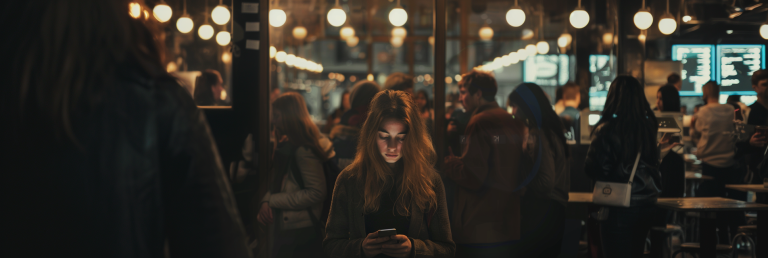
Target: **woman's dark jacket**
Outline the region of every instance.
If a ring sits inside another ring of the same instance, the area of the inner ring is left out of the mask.
[[[3,118],[12,123],[2,128],[2,145],[4,149],[13,151],[0,156],[0,162],[3,166],[1,184],[3,204],[0,256],[21,257],[164,257],[164,244],[172,257],[251,257],[243,227],[206,120],[190,95],[172,78],[153,80],[133,69],[124,69],[113,83],[104,89],[100,105],[94,109],[73,111],[73,129],[77,144],[62,137],[58,139],[48,129],[31,122],[23,125],[3,111]]]

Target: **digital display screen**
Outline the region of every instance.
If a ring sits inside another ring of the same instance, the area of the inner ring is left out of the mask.
[[[616,75],[614,67],[615,63],[615,57],[612,61],[610,55],[590,55],[589,60],[589,69],[591,77],[590,92],[608,91],[611,83],[615,79]]]
[[[601,118],[601,115],[599,114],[589,114],[588,119],[588,123],[590,126],[594,126],[598,123]]]
[[[682,85],[681,95],[698,95],[702,94],[702,86],[708,82],[714,80],[715,73],[714,70],[716,65],[714,45],[703,45],[673,45],[672,50],[672,60],[681,62],[683,66],[681,73]]]
[[[540,86],[560,86],[566,84],[570,78],[570,71],[571,69],[569,56],[564,54],[555,55],[536,55],[527,58],[524,63],[524,82],[535,83]]]
[[[721,88],[721,92],[743,92],[745,93],[754,92],[751,86],[751,76],[756,71],[765,68],[765,45],[717,45],[717,57],[719,61],[717,68],[717,81]]]

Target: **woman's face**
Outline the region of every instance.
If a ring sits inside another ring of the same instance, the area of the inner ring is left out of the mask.
[[[387,163],[394,163],[402,158],[401,150],[406,134],[405,135],[406,128],[405,124],[399,120],[391,118],[383,121],[382,125],[379,129],[377,141],[378,149]]]
[[[426,106],[427,104],[427,97],[422,93],[418,93],[420,94],[416,94],[415,102],[419,108],[422,108]]]

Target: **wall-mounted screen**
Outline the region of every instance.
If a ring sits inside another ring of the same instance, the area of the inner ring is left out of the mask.
[[[717,45],[717,57],[719,62],[717,66],[717,81],[721,86],[721,92],[743,92],[743,95],[754,94],[751,84],[751,77],[754,72],[761,69],[765,69],[765,45]]]
[[[572,71],[569,56],[564,54],[554,54],[552,55],[536,55],[527,58],[524,63],[524,82],[535,83],[540,86],[561,86],[565,84],[570,80]]]
[[[673,45],[672,50],[672,61],[681,61],[682,65],[681,77],[682,81],[682,89],[680,94],[685,96],[698,95],[702,95],[702,86],[708,82],[715,80],[715,68],[716,64],[715,55],[715,49],[714,45],[700,44],[694,45]]]
[[[589,69],[591,77],[590,92],[608,91],[609,87],[613,80],[616,76],[616,72],[614,68],[615,64],[615,56],[612,60],[610,55],[590,55],[589,60]]]

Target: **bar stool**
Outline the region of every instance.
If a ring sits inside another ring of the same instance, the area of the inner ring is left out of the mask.
[[[681,243],[681,249],[672,254],[673,258],[677,256],[677,254],[682,254],[682,257],[685,258],[687,253],[692,254],[698,258],[698,254],[700,249],[700,243]],[[719,244],[716,247],[717,255],[731,255],[733,249],[731,245]]]
[[[750,253],[753,258],[756,257],[755,251],[754,249],[756,244],[755,243],[751,236],[752,236],[756,233],[757,227],[756,225],[747,225],[739,227],[737,233],[731,242],[733,246],[733,252],[732,257],[738,257],[738,253],[740,245],[745,242],[747,247],[748,245]]]
[[[674,233],[678,233],[680,235],[681,243],[685,241],[685,233],[680,225],[667,224],[666,227],[652,227],[652,230],[656,231],[660,231],[664,232],[667,236],[667,244],[670,250],[671,257],[675,258],[674,257],[673,240]]]

